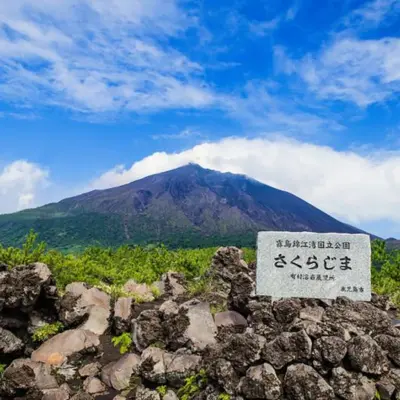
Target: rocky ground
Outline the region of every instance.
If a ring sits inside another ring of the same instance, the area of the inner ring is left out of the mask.
[[[272,302],[269,298],[254,295],[255,266],[244,263],[240,249],[220,248],[211,262],[210,287],[194,299],[188,293],[182,276],[172,272],[165,275],[157,285],[163,295],[155,300],[147,286],[128,281],[125,289],[146,299],[145,303],[136,303],[132,297],[115,298],[100,290],[82,283],[68,285],[63,296],[59,295],[48,266],[38,263],[11,269],[0,265],[0,363],[6,365],[0,384],[1,400],[18,399],[43,400],[137,399],[142,400],[207,400],[254,399],[319,400],[342,399],[347,400],[400,399],[400,330],[395,323],[396,311],[386,297],[374,296],[371,303],[354,302],[342,297],[332,301],[308,299],[283,299]],[[40,326],[57,322],[63,323],[64,330],[41,344],[32,341],[32,335]],[[132,345],[123,356],[111,343],[111,338],[126,332],[132,337]]]

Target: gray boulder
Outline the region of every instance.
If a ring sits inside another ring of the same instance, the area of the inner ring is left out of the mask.
[[[101,368],[101,364],[97,362],[93,362],[93,363],[86,364],[86,365],[80,368],[78,372],[81,377],[93,377],[97,376],[100,372]]]
[[[227,337],[225,341],[214,346],[209,349],[209,354],[207,356],[207,361],[221,358],[230,361],[234,369],[240,374],[244,374],[248,367],[261,359],[261,353],[266,341],[264,337],[256,334],[246,332],[243,334],[234,334]]]
[[[240,314],[234,311],[226,311],[215,314],[215,323],[218,329],[228,329],[233,332],[239,333],[243,333],[248,325],[246,319]]]
[[[41,400],[66,400],[70,399],[71,390],[67,384],[64,384],[59,387],[60,388],[54,389],[43,390],[43,396]]]
[[[136,390],[135,397],[136,400],[161,400],[161,398],[158,392],[157,391],[148,389],[143,386],[139,386]]]
[[[229,309],[236,311],[242,314],[247,316],[249,314],[249,310],[248,305],[255,290],[255,282],[246,272],[242,272],[237,275],[234,278],[231,282],[231,289],[229,293],[228,300]]]
[[[19,352],[24,348],[24,344],[22,340],[17,337],[11,332],[7,330],[0,327],[0,353],[7,354],[9,354]]]
[[[203,350],[208,346],[216,343],[217,328],[211,313],[209,304],[195,299],[181,305],[177,314],[167,319],[165,325],[167,329],[170,347],[175,350],[181,347],[186,346],[195,351],[199,351]]]
[[[140,313],[138,318],[132,321],[133,333],[133,341],[138,351],[142,351],[150,345],[155,343],[164,341],[164,333],[163,324],[160,313],[156,310],[145,310]]]
[[[382,400],[391,400],[396,390],[396,388],[390,381],[386,380],[382,380],[376,383],[376,388],[378,392],[381,399]]]
[[[186,293],[186,289],[184,285],[185,284],[185,280],[184,275],[179,273],[173,272],[168,272],[162,276],[162,280],[164,285],[165,294],[168,296],[172,297],[176,297]]]
[[[130,330],[132,317],[133,317],[134,307],[134,302],[133,298],[129,297],[120,297],[116,302],[114,308],[114,329],[117,335],[119,335]]]
[[[48,267],[42,263],[34,263],[27,266],[18,266],[8,270],[2,270],[0,273],[0,299],[3,299],[0,303],[0,312],[2,308],[9,309],[18,309],[25,313],[28,313],[33,310],[41,294],[49,299],[54,299],[57,292],[52,275]]]
[[[16,359],[8,366],[3,375],[3,381],[5,385],[2,390],[11,395],[20,391],[27,391],[31,389],[44,390],[58,388],[58,384],[55,378],[52,374],[51,368],[49,366],[42,363],[34,362],[28,359]]]
[[[332,336],[322,337],[314,341],[312,356],[313,356],[313,366],[321,373],[327,373],[328,369],[339,365],[346,355],[347,351],[347,346],[346,342],[342,339],[338,337]]]
[[[227,360],[223,359],[217,359],[207,365],[208,369],[207,374],[217,382],[223,388],[225,392],[231,395],[235,394],[237,386],[239,382],[239,376],[234,369],[231,362]]]
[[[156,347],[149,347],[143,351],[141,355],[140,373],[143,377],[149,381],[163,386],[166,382],[166,374],[165,351]]]
[[[289,366],[287,369],[284,380],[284,388],[286,395],[289,400],[335,400],[335,395],[333,389],[312,367],[304,364],[295,364]]]
[[[105,392],[106,388],[106,387],[98,378],[94,377],[88,377],[83,383],[83,387],[84,391],[90,394],[97,394]]]
[[[332,370],[332,375],[330,379],[330,384],[336,395],[345,400],[371,400],[375,399],[375,393],[376,391],[374,382],[368,379],[361,374],[353,372],[349,372],[342,368],[339,367]]]
[[[323,307],[317,306],[308,306],[308,307],[301,309],[299,314],[299,318],[303,320],[317,322],[321,322],[325,311]]]
[[[400,337],[395,337],[387,335],[377,335],[374,339],[378,344],[381,348],[387,352],[387,356],[398,366],[400,366]]]
[[[348,357],[352,366],[355,371],[366,373],[368,374],[381,375],[389,370],[389,364],[386,356],[381,347],[370,337],[366,335],[361,336],[357,336],[350,340],[348,347]]]
[[[312,342],[303,329],[302,331],[291,333],[285,332],[272,341],[266,344],[262,352],[263,359],[272,365],[275,369],[281,369],[288,364],[297,361],[297,362],[309,360],[311,358]]]
[[[120,360],[113,364],[109,372],[109,378],[110,386],[117,390],[123,390],[129,387],[131,376],[139,374],[140,358],[137,354],[125,354]]]
[[[91,287],[84,283],[80,282],[77,282],[67,285],[65,294],[61,300],[59,306],[59,312],[60,320],[67,326],[74,326],[81,324],[79,328],[90,331],[98,335],[104,334],[109,326],[109,321],[111,313],[110,302],[111,299],[109,295],[96,288]]]
[[[184,385],[185,379],[199,371],[201,363],[201,357],[196,355],[188,354],[178,354],[164,353],[165,371],[165,375],[167,383],[171,386],[178,388]]]
[[[92,353],[97,351],[100,346],[100,342],[97,335],[90,331],[76,329],[66,331],[55,336],[45,342],[36,350],[32,353],[31,358],[34,361],[41,362],[52,365],[60,365],[67,361],[70,356],[80,353]]]
[[[258,399],[277,400],[281,398],[282,392],[282,386],[280,380],[279,380],[273,367],[269,364],[265,364],[249,368],[246,373],[246,376],[241,379],[238,390],[245,398]]]
[[[273,311],[275,315],[275,319],[279,322],[284,324],[288,324],[294,321],[299,315],[301,307],[301,303],[299,299],[282,299],[274,302],[273,307]]]

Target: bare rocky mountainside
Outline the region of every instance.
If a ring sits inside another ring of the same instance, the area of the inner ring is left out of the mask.
[[[257,232],[262,230],[355,233],[362,232],[349,225],[342,223],[292,194],[265,185],[244,176],[208,170],[196,165],[191,164],[184,167],[144,178],[126,185],[106,190],[97,190],[38,208],[7,215],[0,215],[0,243],[6,246],[14,246],[22,244],[29,229],[33,228],[50,247],[64,249],[80,247],[84,248],[90,245],[115,246],[127,243],[137,244],[162,243],[174,247],[200,247],[224,245],[254,246]]]
[[[273,302],[269,298],[256,296],[254,292],[255,265],[244,263],[240,249],[233,247],[219,249],[213,257],[208,287],[195,295],[188,292],[185,281],[181,275],[170,271],[154,284],[158,289],[157,295],[147,286],[128,281],[124,289],[133,296],[119,297],[118,293],[109,294],[80,282],[69,284],[63,293],[58,293],[49,269],[45,264],[37,263],[10,269],[3,265],[0,274],[0,364],[4,365],[0,386],[0,399],[53,400],[129,399],[146,400],[243,400],[249,399],[288,400],[387,400],[400,398],[400,329],[393,318],[397,312],[386,297],[373,295],[372,302],[355,302],[343,297],[333,301],[306,299],[279,299]],[[39,327],[58,324],[64,328],[41,340],[33,341]],[[111,343],[113,337],[126,340],[120,350]]]

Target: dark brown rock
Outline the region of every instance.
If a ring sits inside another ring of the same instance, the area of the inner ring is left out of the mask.
[[[262,364],[264,365],[255,366],[248,369],[246,373],[246,376],[241,379],[238,390],[245,398],[258,399],[277,400],[281,398],[282,392],[282,385],[275,372],[274,368],[268,364]]]
[[[164,341],[164,335],[163,324],[160,313],[156,310],[146,310],[141,312],[138,318],[132,321],[133,331],[133,340],[136,347],[139,351],[142,351],[150,345],[155,343]]]
[[[304,364],[296,364],[288,367],[284,380],[284,388],[286,396],[290,400],[335,400],[335,395],[333,389],[328,384],[312,367]]]
[[[394,337],[387,335],[377,335],[374,339],[383,350],[387,351],[387,356],[398,366],[400,366],[400,337]]]
[[[371,400],[375,399],[375,383],[362,375],[362,374],[354,372],[349,372],[342,368],[339,367],[332,370],[332,375],[329,382],[335,393],[339,397],[344,400]]]
[[[274,368],[279,369],[294,361],[304,361],[311,358],[312,344],[311,340],[303,329],[303,331],[292,333],[285,332],[272,341],[266,344],[262,352],[262,358],[273,366]]]
[[[355,337],[348,343],[348,357],[353,368],[357,371],[369,374],[380,375],[388,371],[389,369],[389,364],[385,354],[380,346],[369,336],[364,335]]]

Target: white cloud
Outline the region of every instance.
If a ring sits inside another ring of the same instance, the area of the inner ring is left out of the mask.
[[[358,27],[362,29],[371,25],[377,26],[387,18],[390,17],[395,17],[400,11],[400,0],[373,0],[368,2],[359,8],[350,13],[345,19],[345,24],[349,26],[354,26]]]
[[[201,108],[211,106],[215,101],[213,91],[205,85],[201,78],[202,67],[168,44],[170,38],[183,33],[189,26],[196,26],[196,19],[179,7],[178,0],[119,0],[63,0],[55,2],[47,0],[33,3],[27,0],[0,3],[0,97],[23,103],[46,105],[56,105],[82,112],[116,112],[124,110],[137,111],[150,111],[172,108]]]
[[[16,211],[37,205],[37,197],[40,193],[48,184],[48,171],[36,164],[23,160],[17,160],[5,166],[0,172],[0,213],[7,213]]]
[[[314,93],[318,99],[329,100],[337,100],[354,104],[361,108],[367,107],[373,104],[386,102],[392,100],[397,101],[400,90],[400,38],[386,38],[374,40],[363,40],[352,36],[336,35],[336,39],[317,54],[308,54],[300,60],[291,59],[282,47],[274,48],[275,64],[278,71],[290,75],[299,75],[307,86],[308,90]]]
[[[200,137],[204,138],[205,136],[201,131],[195,128],[189,127],[188,127],[175,134],[160,134],[152,135],[153,140],[164,139],[173,139],[180,140],[192,138],[196,138],[194,137],[200,138]]]
[[[400,229],[400,210],[399,206],[400,190],[400,155],[380,152],[367,155],[360,155],[353,152],[340,152],[328,147],[320,146],[282,138],[273,140],[261,139],[228,138],[218,142],[211,142],[198,145],[189,150],[170,154],[159,152],[147,157],[127,168],[121,165],[107,172],[91,183],[91,188],[107,188],[124,184],[150,175],[168,170],[193,162],[207,168],[228,172],[245,174],[271,186],[293,193],[334,216],[356,224],[387,219],[397,223]]]
[[[319,98],[349,101],[363,107],[388,100],[392,97],[397,97],[400,90],[400,38],[388,38],[377,40],[362,40],[354,38],[343,38],[336,41],[330,46],[323,50],[316,58],[310,55],[304,58],[298,67],[302,77]]]
[[[280,20],[279,16],[271,20],[256,22],[254,21],[249,23],[249,26],[250,32],[257,36],[264,36],[268,34],[279,26]]]

